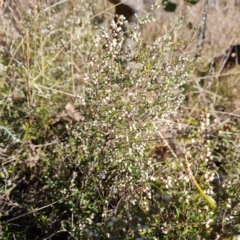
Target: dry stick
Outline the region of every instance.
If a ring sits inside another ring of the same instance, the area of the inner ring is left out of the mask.
[[[203,14],[200,25],[199,30],[199,40],[197,44],[197,52],[195,56],[196,58],[200,56],[200,52],[202,48],[204,39],[205,39],[206,25],[207,20],[208,6],[208,0],[205,1],[205,2]]]
[[[58,2],[53,4],[49,6],[44,9],[45,12],[51,9],[52,8],[64,3],[68,1],[69,0],[60,0],[62,1],[58,1]]]
[[[231,116],[240,117],[240,114],[236,114],[232,112],[228,112],[218,111],[214,111],[220,114],[225,115]],[[187,107],[183,107],[182,105],[182,108],[186,109],[190,109],[190,110],[193,108]],[[194,110],[201,111],[202,111],[202,109],[196,109]]]
[[[205,194],[205,193],[200,186],[196,180],[193,174],[189,164],[188,159],[189,156],[186,156],[185,154],[185,158],[189,174],[192,179],[193,182],[195,186],[196,186],[200,193],[210,205],[214,208],[218,207],[217,206],[215,202],[212,198]]]
[[[2,12],[3,0],[0,0],[0,17],[2,14]]]
[[[6,221],[8,223],[20,218],[24,217],[28,215],[39,211],[52,206],[57,203],[67,199],[72,196],[74,195],[72,193],[71,195],[64,198],[51,203],[45,206],[35,209],[24,214],[18,216]]]
[[[222,72],[222,71],[226,65],[227,62],[231,54],[233,47],[232,45],[231,47],[230,46],[229,50],[226,57],[225,57],[224,61],[221,66],[221,67],[217,73],[215,78],[219,78],[219,77]],[[231,46],[232,44],[232,40],[230,43]]]
[[[198,190],[201,196],[208,202],[211,207],[216,208],[217,206],[215,202],[212,198],[205,194],[205,193],[200,186],[194,176],[191,169],[187,158],[188,158],[187,153],[185,156],[186,166],[187,164],[187,170],[194,184]],[[177,155],[176,154],[169,144],[163,136],[161,132],[159,130],[159,135],[160,135],[162,139],[168,147],[175,159],[177,159]]]

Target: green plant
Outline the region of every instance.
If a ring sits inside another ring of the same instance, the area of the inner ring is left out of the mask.
[[[127,47],[124,18],[120,16],[116,22],[112,22],[109,31],[102,29],[97,33],[92,24],[92,5],[83,1],[68,17],[62,25],[52,24],[45,12],[41,11],[33,17],[28,14],[24,17],[26,30],[14,39],[6,33],[4,40],[4,48],[0,55],[3,65],[1,74],[2,82],[0,96],[1,115],[0,124],[6,137],[1,143],[0,204],[1,238],[6,239],[184,239],[204,239],[229,238],[239,231],[239,183],[238,178],[239,162],[239,124],[233,119],[227,124],[219,124],[214,111],[210,116],[208,108],[201,112],[201,117],[183,117],[179,111],[184,99],[183,92],[195,64],[188,50],[189,41],[173,41],[173,35],[183,24],[179,19],[166,34],[150,44],[145,43],[142,39],[137,26],[133,29],[128,29],[127,36],[134,44]],[[150,13],[146,18],[138,20],[141,26],[152,21]],[[153,150],[157,143],[157,151]],[[168,139],[166,132],[170,132]]]

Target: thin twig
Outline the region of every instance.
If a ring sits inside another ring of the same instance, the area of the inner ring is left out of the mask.
[[[199,33],[199,40],[197,44],[197,52],[196,57],[199,57],[200,56],[200,52],[202,48],[205,37],[206,27],[207,18],[208,8],[208,0],[205,1],[205,2],[203,14],[202,19],[200,24]]]

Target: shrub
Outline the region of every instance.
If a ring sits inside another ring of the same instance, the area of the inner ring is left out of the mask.
[[[195,239],[199,236],[207,238],[213,236],[228,236],[238,230],[239,202],[233,191],[238,190],[237,172],[230,163],[239,157],[239,151],[232,152],[238,144],[238,139],[232,132],[240,133],[238,127],[232,122],[228,127],[210,124],[210,118],[204,111],[201,119],[186,119],[188,127],[175,133],[173,124],[165,126],[163,120],[176,115],[184,99],[183,87],[194,67],[194,62],[187,50],[188,42],[180,41],[172,41],[173,32],[181,26],[181,21],[177,21],[169,32],[149,45],[143,42],[137,28],[128,29],[127,37],[135,43],[131,46],[127,46],[124,19],[120,16],[117,21],[111,23],[109,32],[103,29],[93,37],[95,32],[90,21],[91,5],[83,1],[81,7],[74,10],[73,14],[60,28],[50,24],[44,12],[40,12],[37,18],[27,14],[25,18],[26,30],[14,40],[6,33],[1,58],[3,63],[1,101],[1,133],[4,138],[1,144],[2,170],[0,177],[1,185],[1,235],[3,239],[148,239]],[[162,141],[162,130],[171,131],[172,143],[165,140],[163,145],[158,146],[154,156],[153,151],[157,140]],[[139,19],[139,25],[152,21],[150,14],[144,19]],[[86,19],[75,17],[86,11]],[[230,170],[213,169],[216,164]],[[160,156],[170,150],[166,157]]]

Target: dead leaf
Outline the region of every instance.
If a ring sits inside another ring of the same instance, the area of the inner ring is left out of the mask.
[[[82,118],[82,117],[78,111],[76,111],[73,105],[73,103],[72,105],[69,101],[65,107],[65,109],[71,118],[76,121],[80,121]]]

